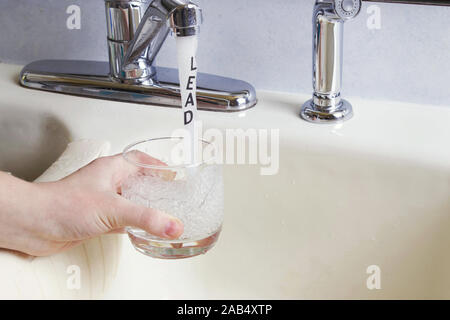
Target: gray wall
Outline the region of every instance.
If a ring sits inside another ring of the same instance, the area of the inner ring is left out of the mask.
[[[380,9],[381,29],[369,29],[367,23],[373,20],[373,15],[366,11],[371,4],[365,3],[360,17],[346,24],[345,41],[344,96],[360,96],[372,99],[384,99],[450,105],[450,91],[448,79],[450,75],[450,7],[441,7],[383,4],[376,4]],[[198,61],[201,71],[219,74],[244,79],[252,83],[259,89],[307,93],[311,92],[311,22],[313,0],[197,0],[204,10],[205,22],[202,29]],[[3,0],[0,12],[0,60],[20,64],[39,59],[58,58],[107,60],[105,38],[105,20],[102,0]],[[66,26],[67,15],[66,10],[71,3],[81,6],[81,30],[69,30]],[[158,59],[158,65],[175,66],[175,41],[169,38]]]

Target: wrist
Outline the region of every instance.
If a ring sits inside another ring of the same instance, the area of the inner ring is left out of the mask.
[[[3,248],[25,252],[29,243],[29,235],[35,222],[33,218],[33,211],[37,210],[35,200],[39,196],[40,188],[36,188],[32,183],[22,180],[4,172],[0,172],[0,184],[2,187],[0,190],[0,248]]]

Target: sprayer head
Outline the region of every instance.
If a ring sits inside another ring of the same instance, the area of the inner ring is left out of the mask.
[[[168,21],[170,29],[173,31],[176,36],[181,37],[190,36],[198,34],[200,30],[200,26],[203,20],[201,8],[193,3],[178,6],[169,13],[169,17]]]
[[[346,20],[351,19],[357,16],[359,13],[361,9],[362,4],[361,0],[334,0],[334,6],[336,14],[342,19]]]

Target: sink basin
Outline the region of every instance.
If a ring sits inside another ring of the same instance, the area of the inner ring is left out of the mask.
[[[280,129],[280,168],[277,175],[262,176],[258,165],[225,165],[225,222],[219,242],[208,254],[187,260],[171,261],[152,259],[136,252],[125,236],[110,236],[93,240],[64,254],[49,258],[25,259],[1,252],[0,263],[11,270],[22,270],[12,274],[2,273],[0,278],[40,280],[21,281],[20,288],[50,282],[54,285],[42,290],[45,297],[170,299],[450,299],[450,252],[450,166],[450,108],[389,102],[377,102],[352,98],[356,116],[350,121],[336,126],[309,124],[299,119],[298,112],[309,96],[259,92],[260,102],[255,108],[244,113],[230,114],[200,112],[205,127],[225,129],[230,128]],[[111,141],[114,152],[120,152],[125,145],[141,139],[168,135],[183,122],[179,110],[67,96],[21,88],[14,79],[20,71],[20,66],[0,65],[0,69],[9,76],[0,79],[1,167],[29,180],[39,175],[63,150],[67,141],[84,138],[103,139]],[[66,289],[67,265],[81,265],[82,285],[78,291]],[[371,290],[367,285],[371,265],[380,271],[380,288]],[[21,290],[12,292],[7,286],[1,286],[0,296],[22,297]],[[42,297],[37,289],[28,291],[32,297]],[[49,275],[50,259],[55,267]]]
[[[62,123],[56,118],[49,114],[38,112],[30,112],[11,103],[7,103],[3,102],[0,114],[0,170],[14,173],[14,175],[23,179],[31,181],[35,179],[53,163],[64,150],[71,139],[70,134]]]

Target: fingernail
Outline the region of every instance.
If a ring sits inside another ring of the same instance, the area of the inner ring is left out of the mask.
[[[165,234],[169,237],[173,238],[179,236],[181,229],[182,224],[180,220],[176,219],[170,219],[170,220],[166,225],[165,230]]]

